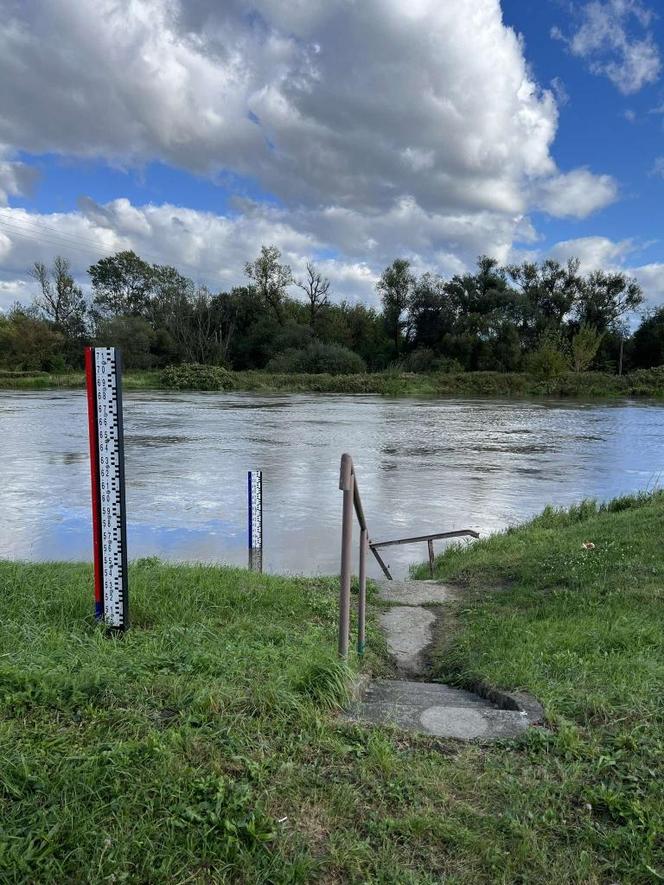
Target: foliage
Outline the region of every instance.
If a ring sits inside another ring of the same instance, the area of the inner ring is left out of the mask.
[[[260,255],[252,262],[248,262],[245,266],[245,272],[247,276],[254,285],[259,296],[264,302],[266,306],[274,311],[278,323],[282,325],[284,321],[284,301],[287,289],[294,281],[290,266],[279,262],[281,255],[280,251],[274,246],[262,246]]]
[[[0,314],[0,367],[22,371],[50,371],[65,368],[61,352],[64,341],[64,335],[48,324],[43,322],[32,312],[16,305],[6,318]]]
[[[30,274],[39,285],[40,293],[35,300],[35,308],[56,330],[73,339],[81,338],[85,332],[87,307],[81,287],[76,284],[71,272],[69,262],[61,256],[56,256],[50,270],[42,262],[35,262]]]
[[[575,312],[580,323],[591,326],[600,332],[615,330],[625,316],[637,309],[643,303],[643,293],[637,281],[629,278],[622,272],[613,273],[598,270],[590,273],[582,280],[580,295],[575,305]]]
[[[366,367],[361,357],[347,348],[337,344],[325,344],[319,341],[314,341],[305,348],[286,350],[268,362],[267,371],[281,373],[299,373],[318,374],[327,373],[337,375],[357,374],[366,371]]]
[[[664,564],[659,547],[664,524],[664,495],[552,511],[527,525],[465,547],[453,548],[437,559],[437,577],[463,585],[462,600],[449,611],[442,644],[433,651],[436,678],[463,686],[484,685],[531,691],[545,704],[547,723],[518,740],[482,746],[345,723],[335,713],[347,696],[349,675],[335,657],[337,580],[264,576],[240,570],[139,561],[130,565],[132,627],[121,641],[108,636],[92,622],[92,568],[69,563],[0,563],[0,729],[4,758],[0,771],[0,878],[9,882],[177,881],[307,883],[313,881],[435,883],[552,882],[656,882],[664,872],[663,825]],[[388,673],[376,631],[376,609],[370,606],[367,668]]]
[[[173,266],[151,264],[128,250],[101,259],[89,268],[92,299],[86,304],[80,284],[72,279],[67,260],[59,255],[50,270],[38,262],[31,271],[38,285],[34,309],[21,309],[46,329],[60,334],[56,357],[45,362],[74,370],[82,367],[82,346],[88,343],[123,342],[127,365],[147,370],[182,363],[223,364],[240,371],[290,364],[296,358],[289,352],[281,362],[270,363],[286,352],[308,350],[313,342],[346,348],[358,355],[370,371],[384,371],[394,362],[414,371],[518,372],[532,364],[541,378],[557,378],[561,369],[550,349],[541,347],[546,335],[559,340],[561,353],[571,353],[576,338],[576,365],[616,373],[632,367],[649,367],[664,357],[657,344],[657,320],[646,317],[639,339],[626,331],[627,318],[642,304],[642,292],[637,282],[621,274],[598,271],[581,275],[577,259],[562,265],[554,260],[503,267],[492,257],[480,256],[475,269],[446,278],[434,273],[415,274],[408,260],[399,257],[385,269],[376,286],[382,309],[368,307],[357,300],[337,302],[331,282],[313,262],[308,262],[304,279],[295,279],[276,246],[263,246],[259,255],[245,266],[248,284],[228,291],[211,291],[179,273]],[[9,368],[11,359],[19,360],[14,347],[5,346],[0,361]],[[588,328],[602,335],[594,358],[588,362],[593,343]],[[292,296],[300,288],[304,300]]]
[[[121,348],[123,356],[124,365],[129,369],[146,369],[151,367],[153,363],[151,349],[155,339],[155,333],[149,323],[143,317],[128,315],[117,315],[101,320],[98,326],[96,342],[102,346],[115,346]]]
[[[313,263],[307,261],[306,270],[306,276],[303,280],[299,280],[295,283],[305,294],[308,302],[309,314],[309,324],[312,331],[315,331],[317,321],[323,310],[328,307],[330,303],[328,295],[331,283],[329,279],[324,277],[321,272],[317,269]]]
[[[593,327],[583,324],[572,338],[571,344],[571,348],[573,367],[575,372],[584,372],[590,367],[599,349],[604,334],[599,332]]]
[[[562,876],[562,880],[646,882],[659,880],[664,872],[664,845],[658,835],[664,825],[664,803],[659,785],[664,775],[664,639],[664,562],[657,545],[664,526],[664,492],[623,497],[606,503],[586,502],[567,510],[549,508],[531,522],[467,547],[454,546],[436,560],[437,579],[464,584],[463,602],[448,623],[457,627],[435,654],[435,677],[461,685],[483,684],[529,690],[544,703],[552,731],[532,734],[522,754],[512,760],[512,775],[525,791],[521,802],[506,781],[498,791],[506,817],[519,823],[520,845],[524,847],[532,799],[538,794],[542,805],[536,816],[545,829],[558,829],[565,842],[571,837],[577,854],[587,851],[596,858],[583,873]],[[559,863],[565,853],[560,842],[554,856]],[[523,881],[540,881],[540,875],[529,872]],[[490,766],[493,776],[502,777],[495,764]],[[429,577],[424,564],[417,573]]]
[[[392,396],[498,396],[506,397],[541,396],[592,398],[642,397],[664,398],[664,366],[645,370],[637,370],[622,376],[598,372],[575,373],[570,372],[548,381],[523,373],[485,372],[458,372],[458,366],[442,364],[435,373],[413,373],[400,370],[346,375],[320,374],[293,374],[258,371],[231,372],[229,382],[234,390],[268,392],[280,391],[291,392],[364,393]],[[0,370],[0,389],[84,388],[85,384],[84,372],[61,372]],[[162,371],[133,371],[125,373],[123,384],[130,390],[160,389],[165,386]]]
[[[88,271],[91,282],[95,309],[101,314],[115,316],[119,315],[142,316],[147,312],[153,293],[155,282],[155,268],[143,260],[132,251],[123,251],[101,259],[90,267]]]
[[[416,279],[410,268],[410,263],[404,259],[397,259],[384,271],[377,285],[381,298],[383,309],[383,316],[386,329],[394,343],[397,358],[400,352],[400,344],[403,332],[407,325],[404,316],[412,297]]]
[[[659,366],[664,364],[664,306],[646,315],[640,326],[635,332],[628,346],[631,364],[638,368],[649,368],[653,366]]]
[[[528,357],[526,363],[528,371],[537,378],[544,381],[551,381],[565,374],[569,367],[569,358],[566,352],[565,343],[554,331],[547,331],[541,336],[536,349]]]
[[[187,390],[230,390],[235,388],[235,382],[233,376],[229,371],[222,367],[199,364],[184,364],[168,367],[161,373],[160,380],[162,386],[170,389]]]

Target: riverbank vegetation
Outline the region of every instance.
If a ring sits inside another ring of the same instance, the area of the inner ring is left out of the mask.
[[[245,266],[246,285],[218,293],[195,284],[172,267],[150,264],[132,252],[118,252],[91,265],[86,290],[72,277],[67,259],[59,255],[51,268],[36,262],[31,271],[35,293],[32,305],[17,305],[0,319],[0,368],[9,371],[60,372],[82,368],[82,347],[91,343],[122,347],[127,369],[145,371],[186,364],[218,366],[234,372],[267,371],[273,375],[296,374],[358,375],[379,372],[434,375],[484,372],[528,374],[547,382],[570,373],[582,374],[590,370],[611,375],[664,364],[664,309],[646,314],[634,332],[632,319],[644,300],[638,283],[624,274],[607,271],[581,273],[576,259],[562,265],[555,261],[504,266],[482,255],[475,270],[445,279],[433,273],[415,274],[407,259],[395,259],[376,282],[376,307],[348,301],[336,302],[330,281],[310,262],[304,278],[296,278],[275,247],[269,246]]]
[[[0,877],[4,881],[378,882],[421,883],[658,881],[664,874],[664,738],[664,562],[659,545],[664,528],[663,494],[559,512],[549,510],[528,525],[438,557],[437,576],[463,584],[465,597],[434,660],[438,677],[466,686],[478,683],[535,693],[546,706],[547,728],[534,728],[520,741],[482,747],[342,723],[334,711],[346,701],[351,675],[335,658],[336,581],[259,576],[242,570],[138,561],[130,567],[132,627],[122,639],[107,638],[91,617],[91,568],[83,565],[0,563],[0,734],[4,753],[0,773]],[[387,673],[372,611],[367,668]]]
[[[524,373],[479,372],[459,373],[407,373],[394,371],[356,374],[298,374],[257,371],[234,372],[215,366],[182,364],[159,371],[129,371],[124,374],[124,387],[128,390],[182,390],[254,392],[261,393],[287,392],[296,393],[308,392],[350,394],[370,394],[390,396],[445,396],[601,398],[641,397],[664,398],[664,367],[647,370],[637,370],[623,375],[595,372],[575,373],[570,371],[550,379]],[[0,371],[0,389],[59,389],[82,388],[86,385],[83,371],[58,373]]]

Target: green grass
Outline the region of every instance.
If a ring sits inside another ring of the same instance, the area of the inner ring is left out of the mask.
[[[15,389],[19,390],[44,389],[72,389],[85,388],[86,381],[84,372],[49,373],[45,372],[18,372],[0,371],[0,389]],[[132,370],[123,374],[123,387],[130,390],[155,389],[160,388],[160,373],[156,371],[140,371]]]
[[[238,570],[138,562],[131,567],[132,627],[123,639],[109,639],[90,617],[91,575],[87,565],[0,563],[0,882],[38,882],[423,883],[652,883],[664,877],[664,741],[664,554],[664,495],[546,513],[528,525],[438,558],[438,576],[464,584],[466,596],[436,651],[437,675],[462,686],[480,682],[533,692],[544,703],[550,726],[503,745],[469,745],[341,724],[335,712],[346,696],[350,675],[335,659],[336,581],[265,577]],[[371,618],[368,667],[383,671],[382,646]]]
[[[623,377],[599,372],[568,373],[559,378],[545,381],[523,373],[479,372],[424,374],[381,372],[352,375],[279,374],[260,371],[230,372],[231,389],[248,392],[309,392],[383,395],[388,396],[468,396],[597,398],[644,397],[664,397],[664,366],[653,369],[636,371]],[[55,389],[80,388],[86,386],[83,372],[56,374],[0,371],[0,389]],[[127,371],[124,376],[124,387],[129,390],[163,389],[162,376],[159,371]]]

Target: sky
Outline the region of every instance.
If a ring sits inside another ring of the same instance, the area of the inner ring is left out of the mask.
[[[37,294],[28,268],[59,254],[68,258],[78,280],[99,257],[130,248],[151,262],[167,263],[216,292],[243,283],[243,266],[266,244],[277,244],[297,277],[312,259],[332,281],[332,298],[376,304],[375,284],[383,268],[398,256],[408,258],[417,272],[434,271],[448,277],[472,267],[478,255],[489,254],[504,262],[578,256],[585,270],[601,267],[624,270],[641,282],[650,308],[664,303],[664,6],[649,0],[172,0],[0,0],[0,311]]]

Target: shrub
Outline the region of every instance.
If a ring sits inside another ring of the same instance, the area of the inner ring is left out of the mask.
[[[367,370],[363,359],[357,354],[347,348],[337,344],[325,344],[315,340],[305,348],[295,349],[289,349],[271,359],[267,366],[267,370],[272,372],[294,374],[300,373],[313,374],[320,374],[327,373],[335,375],[358,374]]]
[[[570,362],[566,352],[565,343],[555,332],[546,332],[540,338],[537,349],[527,356],[526,367],[529,373],[539,379],[547,381],[560,377],[568,371]]]
[[[583,324],[572,339],[572,355],[574,372],[584,372],[589,368],[598,352],[603,336],[598,330],[591,326]]]
[[[437,367],[437,358],[435,353],[431,348],[423,347],[419,347],[405,357],[403,364],[403,370],[408,372],[419,373],[429,373],[435,371]]]
[[[218,366],[205,365],[193,363],[167,367],[161,374],[160,378],[162,386],[173,389],[184,390],[229,390],[235,387],[234,379],[231,373],[225,368]]]
[[[22,371],[50,371],[54,368],[59,369],[62,364],[61,351],[64,341],[62,334],[53,329],[50,325],[17,305],[7,316],[0,316],[0,364],[3,368]]]

